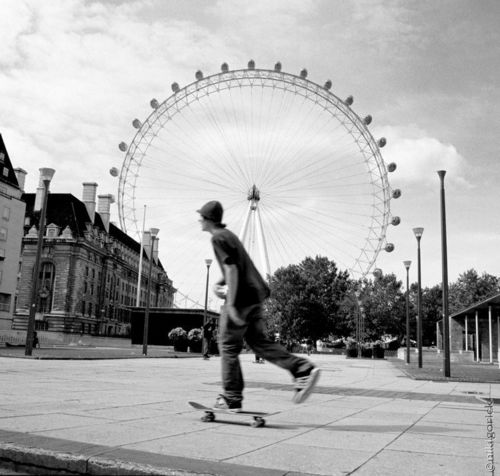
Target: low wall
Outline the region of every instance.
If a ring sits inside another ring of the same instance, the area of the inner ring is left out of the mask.
[[[59,332],[42,331],[38,330],[37,335],[41,346],[64,345],[84,346],[95,347],[121,347],[132,346],[130,338],[95,336],[84,334],[71,334]],[[5,346],[6,344],[17,345],[25,345],[26,339],[26,331],[6,330],[0,330],[0,345]]]
[[[474,362],[474,351],[461,351],[459,352],[450,352],[450,362]],[[444,354],[440,350],[436,349],[422,349],[422,361],[439,361],[444,359]],[[399,348],[397,353],[397,357],[402,360],[406,360],[406,347]],[[411,361],[418,358],[418,348],[410,348],[410,355]]]

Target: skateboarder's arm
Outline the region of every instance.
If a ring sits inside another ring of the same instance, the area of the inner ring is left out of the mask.
[[[224,274],[227,286],[226,304],[226,308],[229,316],[233,322],[239,325],[245,324],[244,322],[240,317],[238,312],[234,305],[236,297],[238,286],[238,269],[236,265],[232,264],[224,264]]]

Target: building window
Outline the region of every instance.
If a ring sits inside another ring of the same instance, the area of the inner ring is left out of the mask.
[[[6,293],[0,293],[0,311],[9,312],[10,310],[11,299],[11,295]]]
[[[55,267],[53,263],[48,262],[44,262],[42,265],[39,277],[39,290],[40,288],[39,294],[40,295],[38,312],[50,312],[52,305],[52,292],[54,283],[55,275]]]
[[[4,167],[3,170],[3,175],[4,177],[8,177],[9,173],[9,171],[8,167]]]
[[[5,258],[5,250],[2,248],[0,248],[0,261],[4,260]]]
[[[7,221],[10,219],[10,208],[6,206],[4,206],[3,213],[3,219]]]
[[[7,240],[8,230],[8,229],[4,227],[0,227],[0,240],[5,241]]]
[[[81,311],[82,315],[85,315],[86,304],[85,301],[82,301],[81,304]]]

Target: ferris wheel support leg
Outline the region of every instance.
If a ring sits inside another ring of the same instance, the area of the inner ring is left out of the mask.
[[[270,269],[270,265],[267,247],[264,233],[262,223],[260,212],[258,206],[255,211],[257,215],[257,219],[256,223],[258,228],[258,230],[260,237],[259,241],[261,254],[262,264],[265,269],[266,277],[271,275]]]
[[[251,212],[252,214],[252,202],[250,202],[244,223],[240,232],[239,237],[240,241],[243,243],[245,242],[248,232],[248,228]]]

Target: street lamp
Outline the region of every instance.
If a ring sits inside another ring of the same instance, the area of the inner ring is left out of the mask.
[[[417,240],[418,248],[417,258],[418,268],[418,282],[417,305],[417,336],[418,358],[418,367],[422,369],[422,326],[421,303],[421,264],[420,245],[420,241],[424,230],[422,227],[413,228],[413,231]]]
[[[35,317],[37,308],[39,293],[39,276],[44,234],[47,203],[50,183],[54,175],[55,170],[51,168],[40,168],[40,177],[44,187],[42,204],[39,225],[39,229],[36,256],[32,277],[32,287],[31,304],[29,316],[25,348],[25,356],[32,356],[33,339],[35,324]]]
[[[208,299],[209,277],[209,271],[213,260],[211,259],[205,259],[205,263],[207,268],[206,280],[205,301],[204,310],[203,323],[203,327],[202,332],[204,332],[204,326],[206,325],[207,321],[207,313]],[[203,336],[203,346],[202,353],[203,351],[203,356],[207,356],[209,350],[207,347],[209,344],[205,338]]]
[[[445,208],[445,199],[444,178],[447,171],[441,170],[437,172],[440,179],[440,191],[441,213],[441,228],[442,250],[442,289],[443,311],[443,330],[444,352],[444,362],[443,369],[445,377],[450,377],[450,338],[448,298],[448,276],[447,253],[446,213]]]
[[[146,301],[145,313],[144,320],[143,345],[143,355],[147,355],[149,324],[150,296],[151,284],[152,271],[153,265],[154,249],[154,245],[155,239],[158,233],[159,233],[159,229],[155,228],[150,228],[151,244],[149,262],[149,268],[147,288]]]
[[[406,361],[408,365],[410,362],[410,328],[409,305],[409,271],[411,263],[410,260],[403,261],[404,266],[406,269],[406,342],[407,352]]]

